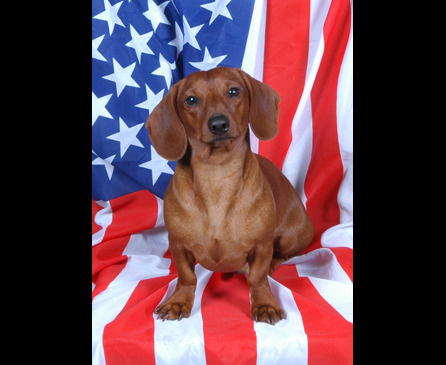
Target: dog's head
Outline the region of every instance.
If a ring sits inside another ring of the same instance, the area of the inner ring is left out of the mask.
[[[260,140],[269,140],[276,136],[278,132],[277,122],[279,111],[278,106],[280,98],[276,91],[267,85],[253,78],[241,70],[224,67],[220,67],[206,71],[199,71],[189,75],[172,86],[166,95],[148,117],[146,124],[152,144],[158,153],[163,157],[171,161],[180,159],[186,153],[187,139],[196,140],[202,143],[217,145],[227,145],[236,139],[245,137],[250,123],[253,132]]]

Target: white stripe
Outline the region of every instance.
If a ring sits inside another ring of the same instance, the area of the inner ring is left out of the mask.
[[[338,313],[342,315],[348,322],[353,323],[353,285],[349,285],[344,283],[311,277],[309,279],[313,285],[319,293]]]
[[[265,41],[266,10],[266,0],[255,0],[248,36],[241,68],[243,70],[253,77],[261,81],[263,80],[264,45]]]
[[[296,189],[304,205],[306,206],[306,196],[304,190],[304,184],[311,158],[312,146],[312,121],[311,92],[320,64],[324,51],[323,27],[331,2],[329,1],[314,0],[311,2],[310,13],[309,48],[306,77],[304,88],[292,124],[292,140],[283,164],[282,171]]]
[[[153,315],[155,324],[154,335],[155,357],[157,365],[185,364],[186,365],[206,365],[206,358],[204,346],[203,321],[201,313],[201,300],[203,292],[212,274],[212,272],[197,264],[195,267],[195,273],[197,277],[197,285],[193,307],[190,318],[183,318],[181,321],[157,320],[157,315]],[[167,291],[161,302],[172,295],[177,283],[177,278],[170,283]]]
[[[353,249],[353,72],[353,28],[351,27],[348,41],[342,63],[338,80],[336,114],[337,112],[337,127],[339,146],[343,167],[343,178],[338,192],[337,199],[340,210],[340,224],[332,227],[323,233],[320,244],[324,247],[347,247]]]
[[[92,365],[105,364],[105,359],[103,347],[103,334],[105,326],[114,320],[122,310],[138,284],[142,280],[157,277],[165,276],[169,274],[170,260],[162,257],[167,250],[168,246],[166,229],[160,227],[148,230],[131,236],[123,254],[128,256],[128,260],[125,267],[109,285],[107,289],[95,296],[92,302]]]
[[[335,256],[332,251],[326,248],[320,248],[303,255],[294,257],[283,263],[284,264],[296,264],[299,276],[306,277],[311,277],[340,282],[345,284],[352,285],[350,278],[348,276],[340,266]]]
[[[353,284],[348,276],[338,262],[332,251],[326,248],[321,248],[300,256],[294,257],[282,264],[295,264],[300,277],[308,277],[319,293],[333,308],[349,322],[353,322]]]
[[[105,234],[106,229],[112,222],[113,215],[111,207],[109,201],[97,200],[99,201],[94,201],[98,204],[104,208],[98,211],[95,217],[95,223],[103,228],[92,235],[92,246],[94,246],[102,241]]]
[[[163,209],[164,201],[160,198],[156,196],[155,195],[158,205],[158,211],[157,220],[155,224],[155,227],[163,227],[165,226],[163,213]]]
[[[351,220],[350,222],[342,223],[329,228],[322,235],[321,239],[321,243],[322,247],[332,248],[339,247],[345,247],[353,249],[353,223]]]
[[[338,82],[337,93],[337,105],[336,105],[339,146],[343,165],[343,179],[338,194],[338,203],[340,210],[340,223],[353,222],[353,28],[351,23],[350,33],[343,60],[341,66]],[[352,21],[353,23],[353,12],[351,12]]]
[[[304,184],[311,158],[312,146],[312,118],[311,103],[307,102],[303,107],[299,107],[304,104],[299,104],[298,110],[294,117],[292,127],[292,134],[293,136],[282,167],[282,171],[297,191],[305,208],[307,199],[304,189]]]
[[[258,322],[254,322],[254,329],[256,333],[257,343],[257,364],[266,364],[270,365],[277,364],[307,364],[308,360],[308,339],[304,329],[302,317],[297,307],[291,291],[287,288],[268,276],[269,283],[274,296],[287,315],[287,319],[280,321],[273,326],[265,323]]]
[[[262,81],[263,77],[264,48],[265,38],[266,12],[266,0],[258,0],[255,1],[245,50],[241,68],[243,70],[256,79]],[[254,153],[258,153],[259,145],[259,139],[254,135],[250,128],[250,137],[251,149]]]
[[[308,64],[311,66],[306,68],[312,72],[314,76],[306,78],[315,80],[314,79],[319,67],[322,56],[321,51],[323,54],[324,46],[323,29],[328,13],[329,9],[331,5],[331,1],[323,0],[312,0],[310,8],[310,22],[309,45],[309,49]]]
[[[105,326],[116,318],[116,317],[123,308],[128,299],[135,288],[139,281],[129,282],[129,278],[124,269],[114,281],[119,284],[121,281],[125,282],[125,285],[119,285],[112,288],[108,288],[104,291],[98,294],[92,301],[92,365],[101,365],[106,364],[103,346],[103,334]]]

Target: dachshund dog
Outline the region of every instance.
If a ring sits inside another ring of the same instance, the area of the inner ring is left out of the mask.
[[[191,315],[197,280],[194,271],[196,261],[208,270],[227,273],[234,272],[246,274],[251,296],[251,316],[253,320],[274,324],[287,316],[271,293],[267,277],[278,264],[302,252],[312,241],[314,234],[313,225],[295,189],[277,167],[267,159],[250,151],[248,123],[254,133],[260,140],[270,140],[278,134],[279,96],[275,90],[238,69],[219,67],[208,71],[199,71],[189,75],[172,86],[164,98],[148,117],[146,124],[152,144],[159,155],[168,160],[179,160],[173,177],[165,193],[164,216],[172,257],[178,272],[178,281],[174,293],[155,309],[158,319],[180,320]]]

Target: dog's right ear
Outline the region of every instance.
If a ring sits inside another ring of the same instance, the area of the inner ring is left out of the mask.
[[[168,160],[173,161],[178,160],[185,154],[187,146],[187,138],[186,133],[177,111],[177,100],[178,84],[173,85],[165,96],[148,117],[145,125],[148,130],[150,139],[153,146],[159,155]]]
[[[275,137],[278,133],[278,123],[279,109],[278,105],[280,101],[280,96],[275,90],[268,85],[255,79],[245,72],[241,70],[237,70],[242,78],[249,93],[250,105],[250,111],[249,122],[252,130],[259,139],[266,141]]]

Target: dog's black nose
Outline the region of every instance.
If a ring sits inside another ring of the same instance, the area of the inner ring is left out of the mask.
[[[208,127],[212,134],[217,135],[222,135],[226,133],[228,131],[229,127],[229,120],[225,115],[221,114],[217,114],[213,116],[208,120]]]

